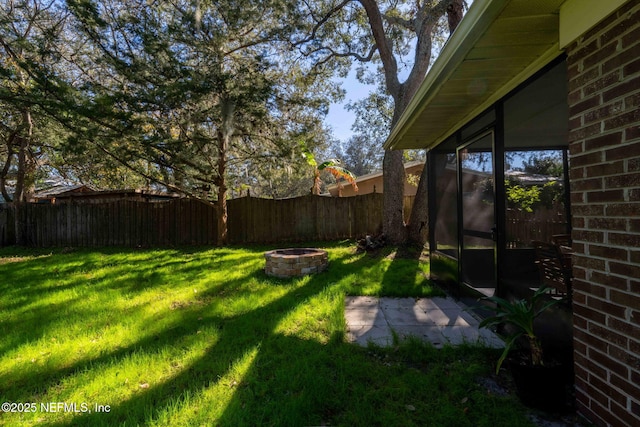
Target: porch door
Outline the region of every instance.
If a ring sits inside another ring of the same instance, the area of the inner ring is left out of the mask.
[[[458,166],[459,200],[460,214],[459,218],[460,260],[460,281],[487,295],[493,295],[496,287],[496,230],[494,144],[494,131],[490,130],[471,138],[457,149]]]

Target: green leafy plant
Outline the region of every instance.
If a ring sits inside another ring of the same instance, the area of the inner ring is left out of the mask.
[[[505,180],[505,189],[507,197],[507,202],[510,208],[511,207],[519,208],[530,213],[534,211],[534,206],[540,202],[540,187],[536,186],[526,187],[520,185],[515,181]]]
[[[312,194],[319,195],[321,188],[321,182],[320,173],[323,171],[327,171],[335,178],[339,191],[342,189],[342,185],[341,180],[346,180],[353,188],[357,193],[358,189],[356,182],[357,177],[352,172],[341,166],[341,161],[338,159],[330,159],[319,164],[316,160],[314,155],[307,147],[305,143],[301,140],[300,145],[303,158],[305,159],[308,165],[314,168],[314,178],[312,190]]]
[[[534,330],[534,321],[540,314],[561,301],[553,299],[542,303],[539,301],[546,295],[547,287],[540,287],[533,295],[531,299],[521,299],[511,302],[505,299],[496,296],[483,298],[482,300],[491,302],[495,304],[491,309],[495,314],[485,319],[480,323],[479,327],[487,327],[501,325],[509,325],[514,328],[506,340],[504,350],[497,363],[496,372],[497,374],[504,361],[514,347],[518,339],[524,336],[528,341],[530,347],[531,357],[531,364],[538,366],[542,366],[544,362],[542,345]]]

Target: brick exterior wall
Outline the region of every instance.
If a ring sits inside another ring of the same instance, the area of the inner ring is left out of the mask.
[[[576,397],[579,412],[598,425],[628,426],[640,424],[640,1],[631,0],[620,9],[593,28],[566,49],[569,80],[570,136],[570,169],[574,250],[574,342]]]

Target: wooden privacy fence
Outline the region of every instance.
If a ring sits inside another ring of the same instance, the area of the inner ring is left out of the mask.
[[[196,199],[180,199],[167,202],[152,202],[120,201],[101,203],[24,204],[10,209],[18,217],[24,245],[38,247],[63,246],[120,246],[137,247],[215,244],[217,235],[216,230],[217,225],[214,206]],[[8,227],[15,226],[9,223]]]
[[[0,245],[4,246],[16,243],[14,216],[18,215],[23,245],[36,247],[67,246],[71,247],[106,246],[148,247],[190,245],[212,245],[217,243],[217,222],[215,205],[195,199],[179,199],[163,202],[151,202],[121,201],[102,203],[24,204],[17,209],[10,205],[0,205]],[[369,233],[380,232],[382,224],[382,194],[370,194],[361,196],[342,198],[307,196],[282,200],[262,199],[247,197],[228,201],[228,238],[230,243],[267,243],[293,241],[326,240],[353,238]]]
[[[540,210],[531,213],[508,208],[506,222],[506,235],[508,247],[526,247],[533,241],[551,242],[553,234],[567,234],[567,222],[563,215],[556,209]]]
[[[15,243],[15,226],[14,222],[13,209],[10,208],[9,205],[4,204],[0,204],[0,247],[6,246]]]
[[[247,197],[230,200],[228,204],[228,235],[230,243],[257,243],[318,240],[329,240],[353,238],[369,233],[377,233],[381,231],[382,223],[382,193],[350,197],[327,197],[310,195],[296,198],[275,200]]]
[[[102,203],[24,204],[16,212],[15,205],[0,205],[0,247],[16,243],[16,228],[14,218],[18,215],[23,245],[36,247],[67,246],[111,246],[146,247],[196,245],[213,245],[217,243],[217,222],[215,205],[195,199],[177,199],[163,202],[118,201]],[[245,197],[228,201],[228,241],[235,244],[288,242],[320,240],[350,239],[381,232],[383,216],[383,194],[373,194],[340,198],[308,195],[296,198],[276,200]],[[532,240],[549,241],[552,235],[566,233],[567,226],[566,219],[555,210],[547,210],[529,213],[509,209],[507,216],[507,246],[512,247],[527,246]],[[405,214],[407,218],[414,197],[405,197]]]

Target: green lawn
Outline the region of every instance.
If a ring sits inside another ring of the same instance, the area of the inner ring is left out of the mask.
[[[0,400],[27,405],[13,405],[23,413],[0,413],[0,425],[39,425],[278,426],[333,425],[360,426],[507,426],[530,425],[521,406],[514,397],[496,397],[479,384],[478,378],[489,377],[497,352],[474,347],[438,349],[413,341],[391,349],[363,348],[344,342],[345,326],[343,315],[345,294],[430,296],[441,293],[426,280],[428,265],[410,257],[357,255],[347,243],[327,244],[331,263],[328,272],[297,279],[281,280],[267,277],[263,272],[263,247],[144,250],[119,249],[30,251],[13,248],[0,249]]]

